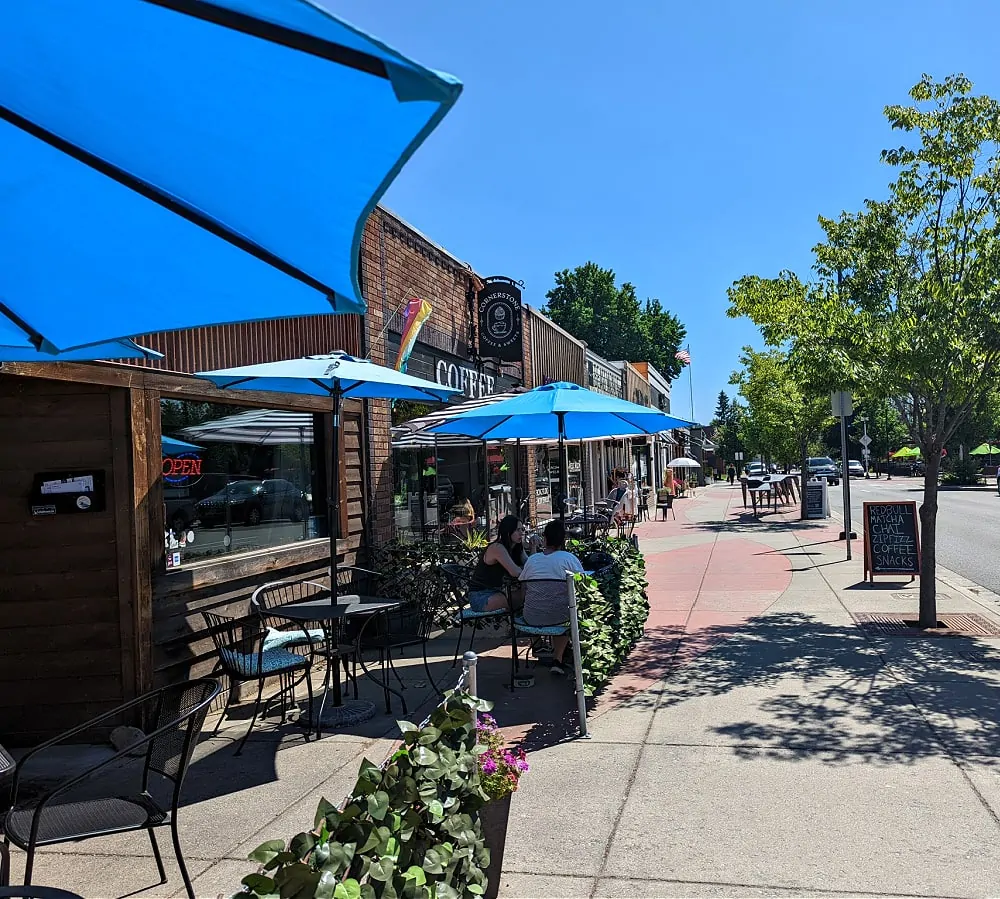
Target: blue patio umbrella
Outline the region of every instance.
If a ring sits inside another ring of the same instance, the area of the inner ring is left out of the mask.
[[[563,457],[564,441],[657,433],[675,428],[690,427],[692,423],[653,409],[595,392],[569,382],[554,382],[494,404],[474,408],[430,429],[431,433],[467,435],[484,440],[515,439],[541,439],[558,441],[560,457],[560,490],[564,498],[567,494],[566,467]],[[560,516],[565,517],[565,502],[560,502]]]
[[[163,354],[140,345],[129,339],[121,339],[72,348],[65,351],[48,352],[36,350],[35,347],[0,345],[0,361],[13,362],[27,362],[88,361],[100,359],[123,359],[127,358],[158,359],[163,358]]]
[[[333,16],[315,0],[104,0],[36,0],[0,4],[0,248],[0,347],[51,355],[126,336],[206,325],[323,313],[364,313],[358,281],[359,249],[367,215],[401,168],[457,100],[462,84],[452,77],[428,69]]]
[[[198,451],[202,449],[200,446],[177,439],[166,436],[161,436],[161,451],[164,456],[171,456]]]
[[[329,488],[329,528],[331,559],[331,586],[333,603],[337,596],[336,563],[336,541],[338,536],[340,512],[339,477],[335,477],[339,451],[340,414],[343,399],[370,399],[379,398],[443,402],[459,391],[339,352],[328,354],[207,372],[197,374],[222,388],[300,394],[330,397],[332,402],[332,431]]]

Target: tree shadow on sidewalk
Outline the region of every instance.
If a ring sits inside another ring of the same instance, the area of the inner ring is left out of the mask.
[[[650,741],[730,746],[737,755],[818,761],[833,765],[860,764],[910,765],[927,758],[957,759],[968,758],[1000,767],[1000,644],[962,637],[886,637],[867,635],[855,626],[831,624],[807,613],[775,613],[754,618],[737,626],[718,625],[663,641],[664,650],[674,653],[668,676],[640,692],[626,696],[609,710],[611,722],[616,710],[646,711],[655,718]],[[577,738],[578,728],[574,710],[563,705],[526,731],[528,747],[538,749]],[[606,690],[617,690],[614,680]]]
[[[867,635],[853,625],[835,625],[805,613],[778,613],[754,618],[737,628],[708,628],[684,639],[676,655],[676,665],[655,698],[658,716],[668,718],[675,709],[683,715],[683,704],[739,692],[739,711],[734,714],[732,700],[708,712],[707,739],[731,743],[736,753],[819,760],[832,764],[863,763],[910,764],[927,757],[973,756],[1000,760],[1000,651],[995,643],[960,637],[886,637]]]

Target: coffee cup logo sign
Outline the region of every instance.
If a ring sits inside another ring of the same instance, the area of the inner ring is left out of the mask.
[[[479,352],[484,357],[493,357],[503,361],[520,362],[522,358],[521,292],[516,283],[508,278],[487,278],[485,285],[478,295],[479,313]]]

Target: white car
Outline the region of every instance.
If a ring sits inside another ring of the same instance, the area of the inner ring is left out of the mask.
[[[866,472],[862,462],[858,460],[850,459],[848,462],[848,468],[849,476],[854,477],[864,477]]]
[[[764,465],[760,463],[750,463],[747,467],[747,476],[757,478],[766,474],[766,470]]]

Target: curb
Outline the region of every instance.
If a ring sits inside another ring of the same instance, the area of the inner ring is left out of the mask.
[[[946,586],[962,595],[969,600],[985,606],[994,606],[991,610],[996,614],[1000,614],[1000,595],[958,573],[951,570],[936,562],[935,569],[935,578]],[[843,514],[838,511],[831,509],[831,517],[843,523]],[[863,529],[859,529],[858,541],[863,541]]]

